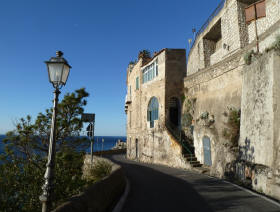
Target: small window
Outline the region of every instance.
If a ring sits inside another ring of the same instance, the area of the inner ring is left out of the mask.
[[[136,77],[136,90],[139,90],[139,77]]]
[[[158,60],[156,60],[156,76],[158,76]]]

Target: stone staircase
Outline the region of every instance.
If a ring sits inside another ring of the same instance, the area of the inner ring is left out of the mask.
[[[189,162],[192,167],[192,170],[201,174],[205,174],[210,175],[210,171],[209,167],[207,167],[200,163],[195,156],[195,154],[183,154],[183,155],[187,162]]]
[[[195,157],[195,152],[194,147],[189,144],[189,142],[183,139],[182,138],[180,130],[175,126],[171,124],[173,123],[168,122],[167,124],[166,122],[166,128],[177,141],[179,143],[182,145],[182,154],[186,161],[186,162],[190,163],[190,164],[194,171],[196,171],[200,173],[207,173],[209,172],[209,168],[205,167],[198,161],[196,155]]]
[[[191,165],[193,167],[202,167],[202,165],[197,159],[195,155],[196,154],[183,154],[183,155],[187,162],[188,161]]]

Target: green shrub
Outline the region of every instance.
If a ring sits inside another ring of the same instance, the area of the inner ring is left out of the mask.
[[[209,113],[210,112],[206,111],[204,112],[200,115],[200,119],[205,119],[203,120],[208,119],[209,115]]]
[[[183,93],[181,96],[181,102],[183,103],[186,99],[185,95]]]
[[[252,60],[252,56],[254,53],[254,51],[252,50],[249,52],[245,53],[244,58],[245,64],[250,65]]]
[[[190,127],[192,124],[193,117],[192,116],[190,113],[184,113],[182,116],[182,126],[185,127]]]
[[[240,109],[231,108],[228,114],[225,111],[224,115],[228,118],[227,121],[226,126],[227,124],[227,128],[224,128],[222,134],[224,138],[229,139],[233,147],[238,146],[238,142],[240,133],[240,117],[241,113]],[[225,115],[226,114],[228,115]]]
[[[103,160],[97,160],[93,165],[90,170],[90,175],[88,176],[88,180],[90,181],[94,181],[94,182],[98,181],[107,176],[111,173],[112,169],[112,164],[110,162]]]
[[[280,35],[277,35],[275,39],[275,40],[271,46],[265,49],[266,52],[268,52],[273,49],[279,51],[280,49]]]

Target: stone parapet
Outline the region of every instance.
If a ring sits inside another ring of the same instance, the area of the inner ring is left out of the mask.
[[[97,212],[95,211],[102,212],[111,211],[116,203],[119,199],[123,192],[125,188],[126,183],[125,176],[123,169],[118,165],[114,164],[112,168],[112,171],[110,175],[104,178],[86,189],[85,191],[78,195],[74,196],[51,212]],[[85,161],[87,164],[90,163],[90,156],[91,155],[87,156]]]

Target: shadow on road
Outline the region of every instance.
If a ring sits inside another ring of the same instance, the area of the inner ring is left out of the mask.
[[[124,155],[116,155],[107,157],[114,162],[122,166],[130,183],[130,191],[122,211],[125,212],[153,212],[200,211],[204,212],[221,211],[244,211],[248,212],[253,211],[280,212],[279,207],[268,202],[256,196],[254,196],[218,179],[210,178],[204,175],[199,174],[183,170],[152,164],[141,164],[125,159]]]
[[[122,212],[149,212],[194,211],[202,211],[209,212],[213,211],[199,194],[185,181],[180,179],[160,172],[150,168],[132,163],[128,163],[118,157],[109,157],[112,161],[119,164],[124,168],[126,175],[129,180],[131,189],[128,196],[127,200],[123,208]]]

